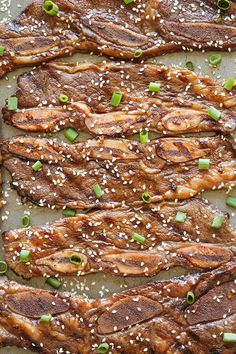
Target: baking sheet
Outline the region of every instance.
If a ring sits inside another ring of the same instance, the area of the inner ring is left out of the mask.
[[[110,275],[96,274],[78,277],[67,277],[63,279],[64,284],[61,290],[71,291],[77,294],[83,294],[92,297],[101,297],[130,288],[151,280],[164,279],[188,273],[182,269],[177,268],[170,271],[161,272],[159,275],[152,278],[129,278],[115,277]],[[11,190],[9,184],[9,174],[4,170],[4,199],[6,203],[1,213],[1,232],[12,229],[21,227],[21,218],[24,213],[29,213],[31,218],[32,225],[41,225],[54,220],[61,218],[61,211],[50,210],[50,209],[37,207],[29,203],[23,204],[15,191]],[[183,53],[168,54],[151,60],[162,64],[184,66],[186,61],[190,60],[195,64],[196,72],[209,75],[217,79],[223,79],[232,76],[236,76],[236,53],[222,53],[223,57],[222,63],[216,70],[209,67],[207,59],[211,53]],[[31,69],[25,68],[16,70],[0,80],[0,109],[4,105],[5,99],[15,92],[17,76],[23,72]],[[21,12],[26,5],[32,2],[31,0],[0,0],[0,22],[16,15]],[[231,217],[231,223],[236,229],[236,216],[232,209],[226,207],[225,202],[226,191],[221,191],[204,193],[203,196],[222,209],[228,211]],[[9,270],[8,277],[22,283],[36,287],[51,289],[49,286],[45,285],[45,280],[41,278],[37,278],[30,281],[25,281],[21,278],[16,276]],[[77,54],[69,58],[63,59],[67,61],[80,63],[87,61],[100,62],[108,59],[102,57]],[[1,137],[4,138],[11,136],[25,134],[19,130],[8,126],[3,123],[1,118]],[[31,353],[31,351],[27,351],[14,348],[4,348],[0,350],[0,354],[12,353],[11,354]],[[82,133],[79,138],[79,141],[86,140],[88,136]],[[229,193],[236,196],[236,189]],[[60,133],[57,138],[63,139],[63,135]],[[1,246],[0,257],[4,257]]]

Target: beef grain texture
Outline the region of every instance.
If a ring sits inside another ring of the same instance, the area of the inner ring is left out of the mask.
[[[216,208],[201,199],[195,198],[186,201],[176,202],[163,202],[158,205],[150,205],[139,208],[124,208],[112,210],[98,211],[63,219],[41,227],[34,226],[23,229],[3,233],[5,255],[8,265],[16,274],[28,279],[35,276],[70,275],[82,275],[95,272],[104,272],[116,275],[135,276],[153,276],[162,270],[177,266],[181,266],[189,269],[210,270],[235,259],[236,247],[236,233],[229,224],[228,214],[224,214]],[[225,219],[221,228],[216,229],[211,226],[215,215],[224,215]],[[30,260],[27,264],[20,262],[19,255],[22,249],[30,250]],[[143,246],[132,241],[132,236],[134,232],[146,237]],[[183,223],[179,223],[174,220],[178,211],[186,214],[188,219]],[[81,263],[77,265],[71,263],[70,258],[73,254],[80,257]]]
[[[42,0],[37,0],[27,7],[16,19],[0,25],[0,45],[6,47],[5,55],[0,60],[0,77],[16,67],[37,64],[58,57],[69,55],[75,52],[89,53],[93,52],[123,59],[133,59],[136,50],[143,50],[141,58],[150,57],[172,51],[178,51],[182,49],[212,50],[235,50],[236,44],[236,22],[235,18],[236,8],[235,1],[230,2],[230,9],[220,14],[221,21],[219,22],[219,11],[215,0],[195,0],[190,3],[186,0],[177,1],[173,0],[138,0],[126,6],[123,0],[81,0],[54,0],[61,10],[57,16],[49,16],[42,11]]]
[[[99,208],[112,208],[124,205],[138,205],[142,204],[141,196],[144,191],[150,193],[152,202],[158,202],[164,200],[187,199],[196,195],[205,190],[213,190],[236,185],[236,167],[235,142],[222,136],[199,138],[194,137],[184,138],[162,138],[154,140],[145,145],[132,140],[114,139],[94,139],[72,145],[55,140],[23,136],[17,136],[4,141],[2,146],[4,165],[12,175],[12,185],[22,197],[39,205],[55,208],[67,207],[72,209]],[[199,158],[208,158],[211,162],[209,170],[199,170],[198,165]],[[104,193],[101,198],[96,198],[93,188],[98,183]],[[36,173],[32,168],[33,164],[39,160],[43,163],[43,167]]]
[[[74,296],[69,293],[56,293],[31,288],[9,281],[1,276],[0,285],[1,294],[0,307],[0,346],[13,345],[30,349],[43,354],[69,353],[74,354],[86,354],[97,353],[97,347],[102,342],[108,343],[111,354],[135,354],[139,353],[156,354],[174,354],[178,353],[201,354],[217,353],[226,354],[234,354],[236,349],[235,343],[223,343],[223,332],[236,332],[236,264],[233,262],[208,273],[195,275],[147,284],[135,289],[106,298],[93,300],[80,296]],[[186,305],[186,295],[189,290],[195,294],[196,300],[193,305]],[[53,317],[51,323],[40,323],[40,316],[50,313]]]
[[[236,129],[236,102],[235,89],[230,93],[222,87],[222,83],[215,81],[208,77],[204,77],[182,68],[173,68],[151,64],[124,64],[120,63],[96,64],[88,63],[76,65],[59,62],[52,62],[40,68],[20,76],[18,80],[18,89],[13,96],[18,98],[18,109],[14,111],[8,111],[7,104],[3,111],[4,120],[9,124],[26,131],[41,131],[52,132],[71,127],[81,130],[85,130],[94,135],[103,135],[110,136],[121,135],[126,136],[140,131],[144,129],[169,135],[205,131],[215,131],[230,132]],[[221,111],[222,115],[218,123],[208,116],[207,111],[212,106]],[[113,107],[110,102],[114,91],[122,92],[122,101],[118,107]],[[157,82],[161,84],[160,92],[154,93],[147,91],[150,82]],[[69,103],[65,104],[60,103],[59,98],[60,94],[66,94],[69,98]]]

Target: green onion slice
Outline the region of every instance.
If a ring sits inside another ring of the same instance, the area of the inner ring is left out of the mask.
[[[192,304],[195,302],[195,296],[193,292],[192,291],[188,291],[186,298],[187,304],[191,305]]]
[[[68,102],[69,98],[67,95],[63,94],[62,93],[59,97],[59,101],[62,103],[64,103]]]
[[[215,18],[214,22],[218,24],[222,22],[222,17],[220,15],[216,18]]]
[[[36,172],[37,172],[43,167],[43,163],[42,165],[41,161],[38,161],[34,163],[32,167],[32,169]]]
[[[219,53],[215,53],[217,54],[212,54],[209,58],[209,62],[212,66],[216,66],[220,64],[222,61],[222,55]]]
[[[192,61],[187,61],[185,65],[185,66],[188,70],[193,71],[195,70],[195,67]]]
[[[83,258],[79,253],[75,253],[71,255],[69,260],[71,264],[79,266],[80,265],[84,262]]]
[[[175,220],[176,222],[181,223],[185,222],[186,218],[187,218],[187,214],[181,211],[178,211],[176,215]]]
[[[133,240],[138,243],[140,244],[144,244],[144,243],[146,239],[145,237],[137,233],[133,233],[132,237],[132,241]]]
[[[53,1],[47,0],[46,2],[45,0],[42,6],[43,9],[45,13],[51,16],[52,16],[56,15],[59,11],[59,9],[58,5],[56,5]]]
[[[125,4],[129,4],[135,1],[133,0],[123,0]]]
[[[55,289],[59,289],[61,287],[62,283],[58,278],[54,277],[49,277],[48,279],[47,277],[46,283],[53,287]]]
[[[22,227],[27,228],[30,224],[30,217],[28,215],[24,215],[21,220],[22,226]]]
[[[210,159],[202,158],[200,158],[198,162],[198,169],[201,170],[209,170],[211,162]]]
[[[134,54],[134,58],[138,58],[142,56],[143,52],[141,49],[139,49],[135,51]]]
[[[210,107],[208,110],[207,114],[214,120],[216,121],[220,121],[219,120],[221,117],[221,112],[215,108],[214,107]]]
[[[98,347],[98,353],[103,354],[104,354],[108,353],[109,349],[109,347],[108,343],[104,342],[105,343],[101,343]]]
[[[18,106],[18,98],[16,97],[9,97],[8,100],[8,110],[11,111],[17,110]]]
[[[141,144],[146,144],[148,142],[149,138],[149,132],[147,131],[141,131],[139,135],[140,135],[140,140]]]
[[[119,91],[114,91],[111,99],[110,104],[115,107],[119,106],[121,102],[123,94],[122,96],[122,93]]]
[[[156,82],[150,82],[149,85],[148,90],[151,92],[159,92],[161,87],[161,84]]]
[[[226,199],[226,205],[232,207],[232,208],[236,208],[236,197],[232,196],[228,196]]]
[[[5,47],[4,46],[0,46],[0,57],[4,55],[5,51]]]
[[[52,321],[52,316],[50,315],[42,315],[40,319],[40,323],[48,323]]]
[[[236,333],[231,333],[229,332],[227,333],[228,332],[224,333],[223,337],[223,341],[225,342],[234,343],[236,342]]]
[[[67,208],[63,210],[62,213],[64,216],[68,217],[72,217],[76,216],[76,211],[68,208]]]
[[[224,11],[228,10],[230,6],[230,2],[227,0],[218,0],[217,3],[217,7],[222,10]]]
[[[102,189],[99,184],[95,184],[92,188],[93,191],[96,197],[96,198],[100,198],[104,195],[104,191]]]
[[[21,250],[20,255],[20,260],[21,262],[26,263],[30,261],[30,250]]]
[[[229,78],[225,81],[224,88],[229,91],[231,91],[235,84],[236,83],[234,78],[231,77]]]
[[[6,273],[8,269],[8,266],[6,262],[2,260],[0,260],[0,273],[1,275]]]
[[[217,229],[221,228],[221,227],[223,223],[225,218],[224,215],[220,214],[216,214],[218,215],[215,215],[213,219],[212,226],[213,228]]]
[[[76,129],[72,128],[68,128],[64,131],[64,135],[70,142],[74,142],[77,138],[79,136],[79,132]]]
[[[142,192],[141,199],[142,199],[144,203],[149,204],[151,203],[151,195],[149,193],[145,192],[143,194]]]

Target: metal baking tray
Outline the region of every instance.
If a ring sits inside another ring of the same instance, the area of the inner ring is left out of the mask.
[[[61,290],[71,291],[76,294],[83,294],[92,297],[104,297],[116,292],[120,292],[124,290],[152,280],[165,279],[188,273],[180,268],[176,268],[169,271],[162,272],[158,275],[152,278],[131,278],[117,277],[109,275],[95,274],[78,277],[67,277],[63,279],[64,284]],[[37,207],[29,203],[23,204],[15,191],[11,190],[9,183],[10,179],[8,173],[4,170],[4,181],[3,185],[5,205],[1,212],[1,232],[11,229],[19,228],[21,225],[21,218],[24,213],[29,213],[31,217],[31,223],[34,225],[41,225],[54,220],[61,218],[61,212],[44,208]],[[158,57],[151,60],[159,64],[163,64],[179,66],[184,66],[189,59],[195,64],[197,72],[222,80],[230,76],[236,76],[236,53],[222,53],[223,57],[221,65],[216,69],[209,67],[208,60],[210,53],[186,52],[182,52]],[[18,75],[25,71],[29,70],[32,68],[17,69],[0,80],[0,110],[4,104],[5,99],[15,92],[16,82]],[[13,18],[23,10],[26,5],[33,1],[28,0],[0,0],[0,21],[6,20],[12,17]],[[223,210],[227,210],[231,217],[231,223],[236,229],[236,217],[235,212],[231,209],[226,207],[225,202],[226,190],[204,193],[203,197],[209,200]],[[45,279],[37,278],[27,282],[9,270],[8,277],[22,283],[38,288],[46,288],[51,290],[49,286],[45,284]],[[67,61],[80,63],[88,61],[99,62],[106,60],[104,57],[76,54],[69,58],[61,59]],[[1,139],[11,136],[24,134],[24,133],[3,123],[1,118]],[[0,354],[12,353],[11,354],[31,353],[31,351],[27,351],[14,348],[1,348]],[[87,139],[88,135],[81,133],[79,139],[81,141]],[[57,134],[59,139],[63,139],[63,134]],[[236,190],[229,192],[236,196]],[[5,257],[0,247],[1,253],[0,257]]]

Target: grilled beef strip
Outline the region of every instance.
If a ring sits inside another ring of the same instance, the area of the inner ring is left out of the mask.
[[[174,0],[138,0],[126,6],[123,0],[102,0],[98,2],[94,0],[54,0],[60,10],[56,16],[48,16],[42,9],[43,0],[37,0],[27,7],[16,19],[0,25],[0,45],[6,48],[5,53],[0,62],[0,76],[17,67],[40,63],[57,57],[69,55],[75,52],[93,52],[123,59],[133,59],[138,51],[142,51],[141,58],[155,56],[167,52],[193,48],[199,50],[211,49],[216,50],[235,50],[236,44],[236,22],[235,18],[236,6],[235,1],[230,2],[230,8],[220,14],[215,0],[194,0],[189,7],[189,1],[185,0],[178,2]]]
[[[60,208],[67,207],[72,209],[91,208],[114,208],[125,204],[130,205],[138,205],[142,204],[141,196],[144,191],[150,193],[152,202],[158,202],[164,200],[187,199],[206,190],[219,189],[225,187],[232,187],[236,185],[236,174],[235,145],[234,141],[220,136],[213,137],[165,138],[156,139],[145,145],[135,141],[119,139],[93,139],[86,142],[70,145],[57,140],[23,136],[19,136],[5,140],[2,146],[4,165],[12,176],[12,185],[22,197],[39,205],[54,208]],[[199,158],[210,158],[211,165],[209,170],[199,170],[198,165]],[[98,199],[92,189],[97,183],[105,194]],[[32,167],[38,159],[44,164],[39,171],[35,172]]]
[[[162,354],[207,354],[211,353],[230,354],[235,353],[236,347],[235,343],[225,343],[223,339],[224,333],[236,333],[236,263],[232,262],[211,272],[146,284],[138,288],[103,299],[92,300],[82,296],[76,296],[69,293],[56,293],[31,288],[9,281],[5,278],[0,279],[1,298],[0,303],[0,345],[13,345],[30,349],[40,353],[51,354],[63,353],[72,354],[89,354],[97,352],[98,345],[103,342],[109,345],[109,352],[119,354],[155,353]],[[193,291],[196,301],[191,305],[186,304],[186,296],[189,291]],[[52,315],[52,320],[48,323],[40,323],[40,317],[46,314]]]
[[[151,276],[156,274],[161,270],[177,266],[188,268],[204,270],[215,268],[234,259],[236,251],[236,233],[229,224],[228,214],[224,214],[210,204],[197,197],[186,201],[176,202],[163,202],[157,205],[150,205],[139,208],[126,208],[92,212],[85,214],[81,214],[71,218],[66,218],[41,227],[34,226],[26,229],[5,232],[3,236],[6,259],[9,266],[15,273],[27,279],[41,275],[81,275],[94,272],[108,272],[116,275],[139,276]],[[225,220],[221,228],[216,229],[211,226],[215,215],[224,215]],[[30,262],[26,263],[20,262],[19,255],[22,249],[30,251]],[[132,237],[134,233],[144,236],[145,240],[143,245],[133,242]],[[180,223],[175,220],[177,211],[187,214],[186,222]],[[74,255],[79,258],[78,264],[71,263],[70,259]]]
[[[111,63],[98,65],[89,63],[77,65],[59,62],[52,62],[29,73],[25,73],[18,78],[18,89],[14,96],[18,98],[18,109],[10,112],[6,106],[3,110],[3,117],[7,123],[27,131],[57,131],[69,127],[73,127],[80,130],[87,130],[90,134],[111,136],[118,135],[128,135],[138,132],[143,129],[148,129],[155,132],[167,134],[176,134],[200,131],[217,131],[230,132],[236,128],[236,101],[235,90],[230,94],[218,83],[208,77],[200,76],[184,68],[173,68],[148,64],[133,64]],[[208,116],[207,111],[212,106],[220,110],[222,115],[218,123]],[[112,106],[110,102],[114,91],[122,92],[122,103],[117,107]],[[157,82],[161,84],[161,89],[159,93],[148,92],[149,82]],[[64,93],[68,95],[70,103],[64,104],[60,103],[59,96]]]

